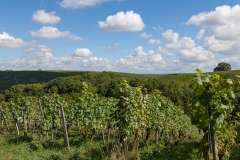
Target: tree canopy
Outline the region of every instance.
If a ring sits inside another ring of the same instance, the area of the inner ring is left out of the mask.
[[[218,63],[217,67],[214,68],[214,72],[219,71],[227,71],[231,70],[231,65],[229,63],[221,62],[219,63]]]

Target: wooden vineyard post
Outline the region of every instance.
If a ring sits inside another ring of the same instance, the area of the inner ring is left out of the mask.
[[[108,131],[107,144],[107,154],[108,152],[109,144],[110,140],[111,130],[111,128],[108,124]]]
[[[39,107],[40,115],[42,119],[43,123],[45,123],[45,119],[44,114],[40,100],[38,101]],[[39,141],[41,142],[42,141],[43,133],[42,129],[41,128],[39,135]]]
[[[155,131],[155,144],[158,145],[158,138],[159,140],[158,136],[159,128],[157,127]]]
[[[0,110],[2,118],[3,119],[8,131],[10,131],[10,130],[9,126],[5,117],[1,106],[0,105]]]
[[[216,158],[215,143],[214,134],[212,121],[211,116],[211,110],[210,106],[207,106],[208,120],[208,129],[209,133],[208,134],[209,140],[210,150],[213,156],[213,160],[216,160]]]
[[[123,125],[124,127],[125,119],[125,111],[126,109],[124,103],[124,96],[120,96],[120,121],[121,125],[119,129],[120,135],[120,139],[117,145],[116,154],[117,157],[115,158],[120,159],[121,153],[121,149],[123,145],[124,149],[124,152],[125,160],[128,160],[128,147],[126,139],[124,142],[123,138],[124,139],[123,131],[122,130]]]
[[[13,110],[11,105],[10,108],[12,115],[14,121],[17,134],[18,136],[19,134],[19,129],[16,117],[13,111]]]
[[[102,137],[103,145],[105,145],[105,140],[104,129],[102,129]]]
[[[24,137],[27,137],[27,109],[25,101],[23,102],[24,108],[23,113],[23,117],[24,131]]]
[[[60,104],[60,108],[62,121],[64,134],[64,138],[67,151],[70,151],[70,147],[68,137],[67,128],[65,118],[63,107],[61,103]]]

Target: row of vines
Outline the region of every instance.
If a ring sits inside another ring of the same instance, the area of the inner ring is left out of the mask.
[[[34,133],[38,135],[41,142],[43,138],[54,141],[54,134],[58,128],[62,126],[60,107],[60,103],[63,106],[65,114],[66,124],[69,132],[72,128],[77,128],[79,132],[86,136],[91,135],[91,141],[93,141],[95,136],[99,134],[102,136],[103,144],[109,145],[111,134],[115,135],[116,149],[116,156],[120,158],[121,152],[121,147],[123,142],[134,143],[133,148],[136,152],[140,141],[145,141],[147,147],[151,132],[155,132],[156,145],[160,139],[165,139],[170,143],[184,138],[187,139],[200,139],[201,136],[197,127],[191,124],[190,118],[184,114],[182,110],[167,99],[161,95],[159,91],[149,94],[145,90],[140,87],[130,87],[125,79],[119,86],[119,90],[122,94],[122,97],[114,98],[105,98],[93,93],[89,92],[87,84],[83,82],[83,89],[80,97],[67,101],[59,95],[49,95],[38,98],[34,97],[27,97],[15,99],[10,102],[2,102],[1,107],[1,119],[6,125],[8,129],[13,131],[14,128],[9,127],[9,125],[15,126],[15,130],[16,134],[21,134],[20,131],[23,131],[24,136],[28,136],[28,132]]]

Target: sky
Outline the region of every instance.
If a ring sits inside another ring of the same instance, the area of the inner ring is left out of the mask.
[[[169,73],[193,73],[195,68],[199,68],[205,72],[213,71],[217,64],[221,62],[229,63],[233,69],[240,69],[240,2],[236,0],[226,1],[228,0],[181,0],[77,0],[1,0],[0,5],[0,70],[75,70],[100,71],[111,71],[133,73],[158,74]]]

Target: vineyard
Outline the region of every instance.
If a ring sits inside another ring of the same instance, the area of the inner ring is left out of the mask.
[[[83,137],[84,141],[93,144],[101,143],[101,157],[91,159],[146,159],[147,155],[142,156],[140,148],[144,148],[148,149],[154,146],[156,148],[162,145],[172,147],[185,142],[199,142],[199,146],[198,158],[211,159],[227,159],[230,157],[232,148],[235,144],[235,138],[238,134],[234,129],[237,123],[236,116],[231,115],[234,107],[231,103],[231,99],[235,96],[232,90],[232,85],[239,85],[228,79],[224,79],[217,75],[203,75],[199,69],[195,79],[194,88],[196,95],[188,109],[192,112],[192,117],[187,116],[182,108],[174,104],[157,89],[148,94],[147,89],[142,87],[131,87],[124,78],[118,86],[119,97],[104,97],[90,91],[86,82],[82,82],[82,89],[80,93],[70,98],[57,94],[50,94],[39,97],[28,96],[12,99],[8,102],[2,101],[0,105],[1,131],[5,137],[16,137],[20,139],[28,141],[30,138],[30,150],[35,151],[40,150],[48,141],[53,147],[60,148],[67,154],[71,152],[71,146],[76,144],[76,139]],[[85,159],[83,154],[77,153],[68,159]],[[59,145],[60,142],[65,145]],[[55,159],[60,159],[60,156]]]

